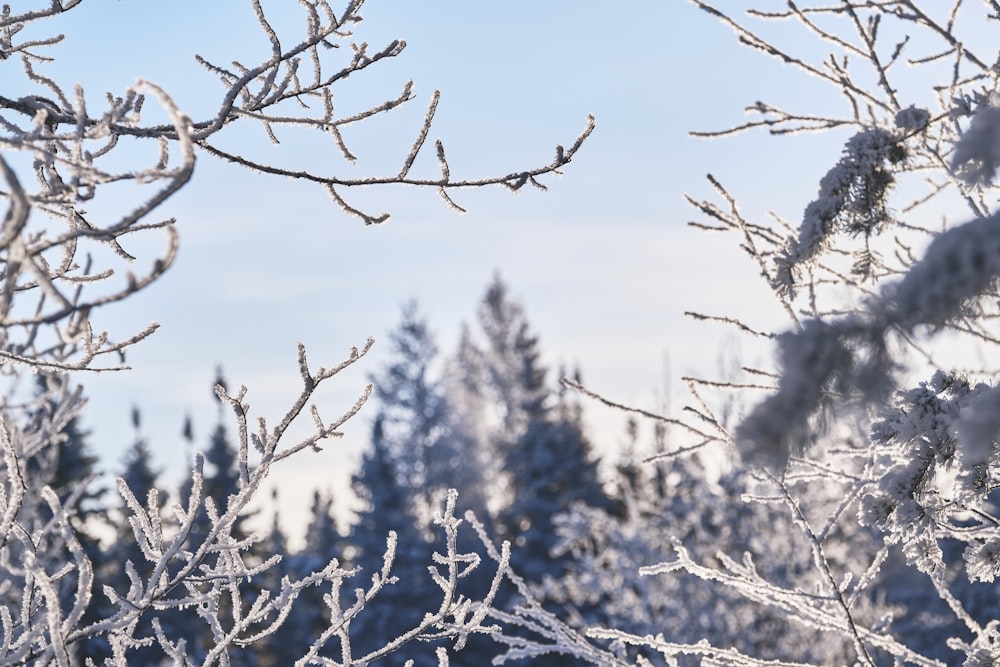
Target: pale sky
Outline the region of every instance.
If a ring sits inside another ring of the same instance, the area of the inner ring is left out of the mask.
[[[451,350],[462,321],[473,322],[478,302],[495,271],[500,271],[537,332],[548,364],[578,365],[588,386],[613,398],[653,409],[663,385],[663,358],[669,355],[673,400],[683,400],[682,374],[713,371],[732,335],[718,326],[695,323],[682,316],[686,309],[744,317],[763,326],[781,320],[753,264],[736,249],[737,239],[708,235],[685,226],[698,216],[681,195],[709,196],[703,175],[710,172],[732,188],[752,216],[773,208],[794,220],[813,194],[820,175],[836,160],[842,135],[775,140],[761,133],[710,142],[686,137],[691,129],[717,129],[743,121],[742,108],[760,98],[810,107],[839,102],[819,85],[737,44],[732,32],[688,3],[670,0],[603,3],[579,0],[505,2],[370,0],[356,34],[376,48],[396,37],[409,45],[395,61],[363,73],[334,102],[347,111],[397,95],[406,80],[414,79],[417,98],[393,118],[377,119],[344,134],[361,159],[356,167],[345,164],[331,143],[289,141],[272,149],[261,136],[254,148],[278,161],[348,174],[398,170],[435,88],[443,92],[431,138],[444,140],[453,174],[476,177],[550,162],[556,144],[571,144],[592,112],[598,128],[561,179],[548,179],[549,191],[512,195],[499,188],[457,195],[468,214],[460,216],[444,207],[433,191],[393,188],[344,193],[353,203],[393,213],[388,224],[369,228],[342,213],[318,187],[248,174],[201,154],[192,184],[163,208],[179,220],[180,256],[173,270],[151,289],[98,315],[96,325],[121,338],[155,319],[163,328],[129,354],[132,372],[83,377],[90,403],[82,419],[104,461],[115,466],[133,437],[129,416],[133,403],[142,409],[145,434],[172,484],[187,460],[180,434],[185,413],[193,416],[198,444],[204,447],[217,416],[209,389],[218,363],[232,387],[246,384],[253,413],[277,420],[298,393],[295,342],[304,342],[314,365],[332,365],[371,335],[377,339],[372,355],[317,396],[321,413],[332,418],[352,403],[382,359],[386,338],[406,300],[418,298],[445,352]],[[223,89],[193,59],[255,61],[267,51],[248,2],[176,0],[169,3],[87,3],[50,24],[68,36],[48,72],[64,81],[81,81],[95,102],[107,90],[118,92],[141,76],[161,84],[194,119],[212,113]],[[372,404],[321,454],[306,453],[285,463],[276,476],[288,515],[307,511],[309,492],[317,485],[340,490],[368,436]],[[587,412],[600,451],[612,453],[622,438],[624,416],[595,406]],[[272,0],[263,5],[289,44],[300,40],[297,3]],[[159,249],[161,238],[129,250]]]

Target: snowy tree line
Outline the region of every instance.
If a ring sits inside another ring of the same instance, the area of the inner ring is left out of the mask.
[[[524,310],[497,277],[481,301],[475,326],[463,328],[456,351],[443,355],[415,302],[408,304],[389,339],[392,355],[373,377],[375,403],[369,444],[352,483],[362,506],[346,531],[336,525],[329,489],[315,491],[304,546],[290,551],[279,512],[268,530],[255,536],[246,526],[249,514],[237,514],[230,531],[246,562],[260,565],[277,554],[284,556],[254,580],[237,583],[234,601],[250,609],[261,590],[275,590],[283,579],[305,579],[336,557],[350,589],[364,585],[374,573],[387,582],[365,605],[344,635],[317,648],[312,659],[337,661],[347,640],[355,656],[371,655],[416,629],[419,639],[387,654],[384,664],[437,664],[436,650],[454,645],[423,626],[428,603],[441,590],[427,569],[439,547],[442,517],[470,511],[482,534],[463,526],[454,533],[455,546],[469,569],[457,589],[469,602],[486,600],[483,631],[450,656],[451,663],[472,665],[524,658],[532,664],[576,664],[585,656],[565,651],[566,635],[605,627],[637,637],[663,637],[678,654],[713,655],[705,641],[734,655],[819,664],[849,662],[855,653],[851,640],[796,598],[818,587],[810,535],[801,533],[804,517],[791,516],[774,505],[783,499],[761,495],[761,482],[722,450],[678,454],[678,425],[661,422],[650,430],[631,416],[624,425],[619,456],[604,461],[601,471],[575,394],[551,379]],[[920,665],[951,662],[952,611],[932,584],[913,576],[902,553],[885,553],[879,531],[847,521],[823,534],[823,568],[864,569],[880,565],[851,607],[855,623],[887,624],[883,650],[903,653]],[[95,482],[98,464],[73,420],[55,454],[56,465],[34,477],[64,496],[70,516],[77,517],[76,536],[94,567],[93,598],[103,589],[128,590],[130,575],[120,564],[130,561],[141,579],[154,567],[135,539],[129,507]],[[230,664],[292,665],[335,619],[321,586],[304,587],[279,632],[228,647]],[[191,423],[183,425],[188,447],[205,451],[200,494],[218,507],[239,494],[239,451],[221,416],[206,443],[194,443]],[[184,640],[189,660],[205,662],[217,639],[195,608],[180,608],[159,617],[158,630],[172,644]],[[121,464],[121,480],[134,498],[163,488],[135,409],[136,438]],[[1000,611],[995,595],[953,575],[948,582],[949,596],[973,618],[993,619]],[[821,488],[808,497],[815,517],[837,516],[844,498]],[[94,637],[72,648],[79,661],[111,658],[111,646],[105,637]],[[654,651],[622,648],[592,655],[597,663],[646,659],[661,665]],[[207,510],[198,512],[187,531],[186,542],[197,546],[208,539],[214,522]],[[505,578],[486,565],[490,546],[501,538],[512,544]],[[157,645],[130,650],[128,664],[159,664],[163,656]],[[539,614],[552,614],[567,626],[561,630],[537,625]],[[191,480],[174,495],[181,506],[190,505]],[[75,585],[58,588],[66,606],[80,593]],[[106,601],[88,610],[95,619],[114,613]],[[156,513],[164,514],[172,498],[157,495]],[[802,626],[789,612],[803,614],[821,627]],[[614,645],[590,640],[588,650],[608,651]],[[392,563],[386,563],[387,538],[393,534]]]
[[[537,185],[572,161],[594,124],[542,167],[482,179],[453,178],[442,143],[434,147],[439,177],[412,177],[440,101],[436,93],[398,172],[353,179],[297,171],[226,149],[219,139],[232,126],[251,125],[273,139],[288,126],[318,132],[348,160],[354,157],[339,128],[387,113],[413,98],[410,88],[363,113],[338,117],[332,101],[339,82],[404,51],[400,40],[374,52],[350,39],[362,2],[335,9],[321,0],[300,2],[305,31],[296,46],[280,39],[259,2],[251,2],[271,54],[257,65],[201,63],[222,83],[217,114],[196,121],[183,113],[164,90],[147,81],[99,103],[44,75],[45,49],[59,42],[38,21],[79,11],[80,2],[61,1],[0,13],[0,58],[11,81],[0,96],[0,196],[8,206],[0,229],[0,369],[5,381],[0,431],[0,664],[479,664],[526,660],[533,664],[663,664],[756,665],[848,664],[1000,664],[998,591],[1000,430],[995,356],[1000,267],[994,178],[1000,155],[995,29],[1000,13],[997,2],[920,3],[909,0],[792,4],[735,15],[696,0],[749,47],[833,87],[846,103],[841,111],[792,111],[758,100],[748,122],[702,136],[724,136],[761,128],[779,136],[824,130],[840,133],[844,146],[799,220],[747,215],[718,176],[709,176],[713,199],[689,198],[704,217],[693,224],[710,232],[734,234],[789,319],[778,325],[705,312],[691,315],[775,344],[777,368],[742,367],[725,379],[689,377],[690,403],[667,416],[616,403],[575,378],[552,379],[524,311],[499,279],[489,286],[476,319],[451,355],[438,355],[429,324],[411,307],[389,341],[393,357],[354,404],[331,418],[310,403],[317,388],[364,358],[371,341],[331,367],[316,367],[299,348],[300,396],[273,422],[249,413],[246,388],[216,387],[221,419],[177,495],[164,491],[139,429],[113,492],[103,488],[80,426],[85,373],[123,365],[129,347],[152,335],[155,325],[121,338],[96,328],[103,305],[140,297],[173,264],[178,242],[173,220],[156,220],[156,209],[192,179],[195,160],[207,154],[259,172],[313,180],[344,211],[372,225],[388,218],[353,207],[343,193],[354,186],[413,185],[435,188],[450,206],[459,187]],[[247,511],[274,464],[334,439],[374,392],[371,444],[353,483],[365,505],[348,535],[337,532],[327,495],[316,495],[307,547],[291,553],[278,525],[262,536],[247,531]],[[626,423],[624,457],[598,468],[578,406],[584,396],[648,421]],[[165,233],[167,247],[146,272],[123,271],[131,234]],[[804,29],[823,46],[822,56],[787,48],[760,27],[775,22]],[[146,168],[122,167],[117,148],[152,146]],[[292,442],[288,428],[299,419],[312,421],[311,434]],[[166,123],[144,121],[146,96],[161,107]],[[99,199],[124,182],[138,187]],[[336,42],[354,47],[340,61]],[[904,63],[921,76],[900,75]]]

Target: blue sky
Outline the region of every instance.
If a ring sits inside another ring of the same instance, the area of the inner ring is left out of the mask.
[[[133,438],[128,414],[134,403],[143,411],[145,435],[171,478],[180,474],[186,456],[179,434],[185,414],[193,415],[198,442],[204,444],[217,416],[209,390],[218,363],[232,386],[247,385],[252,411],[276,420],[298,392],[294,344],[304,342],[314,364],[333,364],[371,335],[377,340],[372,356],[317,395],[322,414],[332,416],[351,404],[381,360],[382,342],[406,299],[418,298],[447,352],[496,271],[501,272],[539,334],[547,363],[581,366],[586,384],[612,397],[652,409],[663,386],[663,358],[669,355],[675,402],[684,398],[680,374],[713,371],[733,337],[724,329],[684,319],[685,309],[742,316],[763,326],[781,320],[752,264],[737,251],[735,239],[695,232],[685,222],[698,217],[681,195],[709,196],[703,175],[710,172],[730,186],[753,216],[774,208],[794,220],[813,194],[819,178],[839,153],[839,136],[774,139],[761,134],[711,141],[690,139],[686,132],[741,123],[743,107],[759,98],[809,106],[837,102],[822,86],[738,45],[730,31],[688,3],[673,1],[606,3],[585,1],[507,2],[370,0],[357,34],[375,48],[396,37],[409,44],[400,58],[349,83],[337,98],[338,108],[351,109],[394,96],[411,77],[418,97],[392,119],[373,121],[344,134],[361,159],[349,167],[329,144],[290,137],[277,148],[251,135],[252,149],[287,164],[306,164],[341,174],[398,170],[434,89],[443,91],[432,137],[445,141],[453,173],[473,177],[546,163],[557,143],[570,144],[592,112],[598,128],[561,179],[548,179],[549,191],[512,195],[498,188],[459,194],[469,213],[458,217],[430,191],[392,187],[345,193],[353,203],[392,212],[389,223],[369,228],[346,216],[315,186],[241,172],[202,154],[192,184],[163,208],[178,219],[182,250],[175,267],[158,285],[99,316],[98,325],[121,337],[155,319],[163,328],[129,354],[132,372],[83,378],[90,398],[84,421],[100,454],[113,463]],[[164,3],[87,3],[50,24],[68,35],[49,71],[64,81],[80,81],[94,101],[143,77],[161,84],[194,119],[212,113],[222,87],[193,61],[194,52],[219,62],[260,59],[268,46],[254,24],[250,2],[177,0]],[[375,406],[369,406],[324,453],[290,459],[277,474],[288,515],[304,511],[315,484],[338,490],[358,459]],[[588,414],[602,451],[614,451],[625,417],[594,407]],[[300,38],[297,3],[272,1],[263,5],[289,44]],[[156,237],[129,250],[154,252],[162,241]],[[760,362],[763,351],[743,350]]]

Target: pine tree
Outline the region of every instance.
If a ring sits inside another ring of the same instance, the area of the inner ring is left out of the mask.
[[[132,583],[129,576],[129,568],[134,569],[141,581],[146,581],[152,573],[154,564],[147,559],[141,548],[131,521],[134,514],[122,498],[113,516],[114,542],[109,545],[107,552],[108,566],[104,580],[122,599],[126,596]],[[150,498],[150,491],[157,489],[160,472],[152,463],[152,453],[147,440],[141,433],[141,413],[135,405],[132,409],[132,422],[135,433],[133,443],[125,453],[120,477],[139,504],[145,508]],[[130,665],[156,665],[162,658],[162,654],[153,646],[135,648],[128,656]],[[149,618],[143,617],[133,636],[140,637],[154,637],[154,632]],[[157,508],[163,507],[167,498],[158,495]],[[168,632],[172,632],[169,616],[163,620]]]
[[[333,557],[337,557],[343,565],[348,565],[344,555],[345,544],[337,526],[333,513],[334,498],[331,492],[322,493],[317,489],[313,495],[312,505],[310,511],[311,518],[306,533],[306,543],[302,553],[316,560],[307,567],[314,569],[323,566]]]
[[[491,479],[489,506],[494,510],[492,529],[495,534],[512,542],[511,566],[553,610],[570,602],[577,604],[575,609],[560,609],[577,619],[594,620],[596,612],[590,602],[546,595],[556,581],[562,578],[573,555],[569,552],[553,553],[559,542],[553,518],[579,503],[601,508],[608,506],[586,436],[579,405],[570,403],[562,391],[556,395],[548,384],[537,335],[532,331],[522,305],[511,298],[506,284],[497,275],[481,301],[478,316],[483,343],[477,347],[469,335],[463,335],[457,355],[457,378],[451,381],[463,403],[458,411],[465,423],[476,427],[467,431],[467,437],[479,437],[479,450],[486,452],[496,471]],[[522,602],[512,589],[502,588],[497,603],[509,609]],[[535,657],[533,664],[561,664],[565,661],[556,656]]]
[[[373,377],[379,404],[373,435],[372,456],[361,476],[364,481],[394,479],[399,488],[385,488],[391,499],[371,500],[377,513],[410,512],[423,535],[424,543],[405,560],[400,556],[400,567],[411,568],[423,556],[425,565],[430,553],[426,541],[432,537],[432,517],[441,507],[450,488],[458,490],[458,515],[469,509],[488,520],[484,450],[479,447],[471,411],[456,409],[457,399],[466,398],[460,389],[464,386],[479,392],[475,385],[459,383],[462,377],[439,361],[437,346],[430,328],[413,301],[404,306],[401,321],[390,335],[391,356],[384,369]],[[493,581],[488,568],[482,567],[463,579],[463,594],[478,599],[487,594]],[[495,653],[495,647],[480,638],[474,638],[462,652],[463,660],[482,658],[487,662]],[[482,552],[482,546],[472,531],[460,531],[457,539],[460,553]],[[377,540],[382,540],[389,529],[400,532],[400,548],[412,548],[398,526],[376,525],[364,528]],[[423,567],[412,575],[429,586]],[[417,603],[414,596],[407,604]],[[454,397],[449,391],[459,389]],[[415,625],[415,615],[408,623]],[[378,464],[387,467],[377,471]]]
[[[605,510],[611,505],[599,480],[596,461],[592,457],[590,444],[578,419],[557,414],[552,415],[542,412],[529,422],[525,434],[512,445],[503,461],[503,467],[511,479],[512,501],[501,514],[500,523],[517,546],[512,555],[512,566],[529,581],[541,582],[548,577],[560,579],[568,557],[557,558],[553,554],[557,541],[553,518],[579,504]]]
[[[343,556],[345,543],[336,526],[332,513],[333,498],[331,494],[318,491],[314,492],[304,548],[293,554],[289,553],[285,536],[280,527],[280,516],[275,512],[270,531],[261,543],[265,554],[287,554],[279,565],[266,573],[261,585],[268,590],[276,590],[282,576],[300,577],[321,569],[336,556],[342,565],[347,565]],[[294,663],[330,624],[329,608],[324,601],[324,596],[330,592],[318,587],[308,587],[300,593],[280,631],[266,638],[255,649],[263,667],[277,667]],[[329,647],[318,652],[320,658],[336,658]],[[273,497],[277,505],[277,490]]]
[[[461,506],[479,511],[484,508],[473,503],[481,496],[477,491],[483,487],[482,465],[474,442],[466,432],[445,391],[446,385],[439,370],[438,349],[426,319],[421,316],[415,301],[404,306],[400,323],[390,334],[391,357],[385,368],[373,377],[382,429],[382,436],[405,485],[411,489],[417,502],[417,518],[424,530],[429,530],[434,508],[442,502],[448,488],[459,489]]]
[[[431,550],[414,518],[415,494],[398,468],[388,445],[381,415],[378,415],[373,426],[370,446],[363,458],[360,471],[352,477],[353,490],[364,505],[351,532],[350,542],[355,552],[355,563],[371,574],[382,568],[387,538],[391,530],[397,534],[397,544],[392,572],[399,582],[385,587],[350,628],[354,655],[359,656],[386,643],[403,632],[418,625],[424,612],[426,600],[435,598],[437,592],[426,571]],[[393,654],[386,664],[401,665],[409,658],[419,660],[418,664],[435,664],[432,647],[413,646],[405,655]]]
[[[451,360],[448,384],[457,430],[473,443],[479,459],[483,463],[480,488],[491,517],[499,515],[511,502],[510,475],[500,463],[505,459],[510,445],[523,435],[528,419],[526,411],[540,409],[546,397],[544,369],[537,367],[537,351],[530,349],[538,343],[529,333],[527,322],[520,304],[508,298],[507,285],[496,275],[479,306],[477,317],[482,343],[464,325],[457,350]],[[529,352],[526,356],[517,355],[518,349]],[[503,535],[503,525],[495,527]]]
[[[225,390],[226,384],[220,367],[217,371],[212,394],[219,408],[218,421],[210,436],[208,446],[204,453],[204,459],[207,466],[205,471],[202,489],[203,496],[212,499],[220,513],[225,511],[229,498],[239,492],[238,452],[230,439],[223,420],[222,402],[214,393],[214,387],[220,386]],[[203,543],[211,528],[211,522],[206,512],[202,511],[198,515],[190,533],[189,544],[196,545]],[[233,537],[243,539],[249,534],[244,525],[250,515],[241,515],[234,525]],[[193,437],[193,429],[190,418],[186,418],[183,430],[184,438]],[[188,478],[181,493],[182,499],[186,503],[191,491],[191,482]]]
[[[447,450],[453,453],[452,482],[447,485],[460,491],[459,501],[461,505],[476,512],[478,518],[489,526],[492,515],[501,508],[501,499],[496,491],[501,487],[499,471],[493,451],[483,371],[482,354],[473,340],[468,326],[463,324],[457,348],[447,361],[442,380],[449,407],[450,441]]]
[[[55,426],[58,430],[55,446],[37,452],[27,460],[27,472],[39,486],[48,485],[54,490],[61,504],[70,517],[74,528],[84,539],[96,544],[97,538],[90,534],[87,523],[91,519],[99,519],[102,515],[100,502],[106,492],[104,488],[95,483],[98,476],[98,458],[92,451],[86,439],[89,434],[80,428],[79,418],[74,416],[64,423],[53,424],[48,421],[55,419],[56,399],[44,397],[61,392],[65,378],[53,375],[40,374],[37,378],[36,390],[43,403],[33,416],[33,428],[48,428]]]
[[[387,445],[382,418],[376,417],[372,430],[370,447],[364,454],[359,472],[352,477],[352,484],[355,494],[364,506],[352,528],[350,543],[355,551],[355,561],[369,568],[377,566],[385,549],[385,540],[390,531],[396,532],[400,546],[397,552],[397,560],[401,560],[407,549],[422,551],[425,540],[415,521],[413,489],[406,484]]]
[[[239,456],[236,447],[232,443],[223,422],[222,403],[213,390],[213,396],[219,403],[219,420],[210,437],[208,447],[203,455],[206,465],[203,477],[202,496],[211,500],[220,515],[226,512],[230,499],[239,493]],[[212,529],[212,520],[203,506],[197,514],[189,532],[187,542],[193,549],[205,543]],[[196,653],[200,655],[206,652],[212,641],[208,628],[196,621],[196,625],[184,628],[182,632],[192,640]],[[238,542],[250,539],[252,535],[245,525],[253,513],[243,513],[237,517],[230,532],[231,537]],[[251,649],[234,649],[230,651],[229,659],[235,665],[257,665],[256,657]],[[250,564],[260,561],[259,544],[242,552],[242,558]],[[192,492],[190,477],[185,483],[181,491],[182,502],[186,504]],[[221,370],[217,368],[217,377],[213,386],[226,387]],[[249,582],[242,590],[245,598],[251,594],[254,584]],[[214,564],[216,556],[210,552],[206,557],[209,567]],[[183,430],[185,435],[194,432],[187,419]],[[230,599],[219,600],[220,608],[231,603]]]
[[[258,641],[252,647],[257,655],[260,667],[281,667],[295,662],[302,654],[301,648],[309,645],[290,642],[288,633],[296,630],[300,624],[295,617],[300,611],[299,606],[294,606],[281,630]],[[262,574],[260,583],[262,590],[280,590],[282,578],[292,573],[295,569],[294,560],[295,556],[291,554],[287,542],[287,538],[281,526],[280,512],[275,509],[269,530],[260,543],[261,551],[265,554],[277,554],[282,556],[282,561]],[[278,489],[274,488],[271,495],[271,506],[277,508],[279,504]]]
[[[498,516],[497,530],[516,545],[512,561],[516,570],[530,581],[540,581],[545,575],[559,577],[560,566],[552,561],[550,552],[554,544],[552,517],[578,501],[602,508],[608,503],[599,480],[578,407],[572,406],[560,390],[555,408],[550,405],[553,393],[546,383],[547,369],[542,365],[538,337],[532,332],[522,306],[510,298],[505,283],[497,276],[489,287],[481,304],[479,318],[486,343],[479,356],[483,367],[481,375],[488,384],[483,393],[492,398],[497,409],[490,445],[499,461],[506,487],[502,493],[504,502]]]
[[[530,420],[543,412],[549,391],[546,386],[546,371],[541,364],[537,336],[533,335],[521,304],[509,298],[507,286],[497,274],[481,302],[478,319],[485,341],[480,357],[486,382],[497,412],[496,417],[499,422],[495,431],[506,435],[511,442],[524,433]]]
[[[135,439],[124,455],[121,478],[138,502],[145,506],[150,492],[156,489],[160,471],[153,466],[152,455],[147,439],[141,436],[140,425],[141,419],[138,407],[133,407],[132,418],[135,431]],[[131,512],[122,500],[119,510],[119,518],[115,526],[114,560],[120,565],[130,561],[142,577],[147,577],[151,570],[152,564],[147,561],[137,543],[134,532],[129,522]],[[160,497],[157,502],[162,506],[167,499]]]
[[[48,522],[54,517],[41,497],[41,489],[47,485],[54,491],[69,520],[70,528],[95,572],[95,578],[90,588],[91,603],[82,616],[82,622],[94,622],[103,617],[106,607],[98,578],[108,562],[100,543],[100,535],[107,527],[105,507],[102,502],[106,489],[97,483],[99,459],[92,451],[87,439],[88,433],[80,428],[79,418],[74,416],[62,424],[56,414],[58,399],[54,397],[64,390],[65,377],[43,373],[37,377],[36,390],[41,403],[32,420],[33,428],[46,429],[54,427],[59,431],[50,445],[26,459],[27,475],[32,487],[29,492],[37,506],[37,513],[30,513],[40,522]],[[90,657],[99,660],[109,655],[108,643],[103,637],[78,642],[71,649],[79,659]],[[58,589],[61,606],[67,610],[79,594],[77,576],[66,576],[59,581]],[[55,566],[61,567],[75,561],[66,542],[60,537],[56,543],[44,545]]]

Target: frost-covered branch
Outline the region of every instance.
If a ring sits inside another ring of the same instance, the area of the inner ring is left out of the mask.
[[[286,576],[269,587],[266,583],[286,554],[260,552],[261,537],[241,534],[238,524],[256,498],[277,457],[288,421],[271,433],[256,461],[249,460],[247,446],[239,450],[239,492],[220,500],[205,493],[204,459],[198,455],[185,505],[176,504],[165,518],[155,488],[143,504],[123,478],[117,484],[143,562],[123,562],[125,587],[106,585],[94,592],[95,563],[79,542],[75,517],[66,512],[92,480],[88,480],[62,501],[48,485],[34,496],[23,486],[45,482],[42,477],[27,478],[9,474],[22,468],[26,450],[45,457],[45,443],[32,447],[33,440],[63,426],[75,413],[62,408],[76,399],[60,383],[36,400],[47,408],[29,431],[0,431],[9,466],[0,494],[6,540],[0,548],[4,605],[0,606],[0,623],[6,639],[0,647],[0,664],[22,664],[27,661],[66,665],[80,642],[104,642],[111,652],[107,664],[129,665],[137,650],[153,646],[182,663],[226,664],[243,650],[283,630],[306,589],[325,588],[329,625],[300,648],[298,664],[365,665],[414,641],[453,641],[451,651],[461,651],[470,635],[495,633],[497,627],[485,624],[507,565],[501,560],[485,597],[476,599],[461,592],[468,576],[481,567],[478,555],[460,551],[458,537],[463,522],[454,516],[458,494],[452,491],[435,519],[444,543],[429,566],[442,598],[416,625],[381,647],[356,656],[351,649],[351,624],[389,586],[411,585],[392,574],[397,546],[395,535],[389,535],[380,571],[373,573],[370,584],[350,594],[343,588],[360,575],[358,567],[345,567],[337,554],[323,554],[323,565],[294,578]],[[320,384],[362,357],[355,349],[344,363],[303,375],[314,380],[294,404],[302,403]],[[233,398],[220,389],[239,423],[246,418],[245,389]],[[311,442],[333,433],[320,423]],[[111,605],[105,614],[94,619],[90,612],[104,604]],[[35,505],[48,508],[49,520],[34,524],[41,516]],[[328,658],[331,647],[338,647],[340,661]],[[73,592],[70,605],[65,605],[67,585]],[[204,516],[208,530],[195,529]],[[204,635],[186,634],[200,625]]]
[[[122,338],[98,329],[96,312],[142,292],[173,266],[179,246],[174,220],[160,217],[163,206],[193,179],[195,162],[206,154],[255,171],[317,182],[343,211],[373,224],[389,218],[353,207],[343,195],[352,186],[413,185],[432,188],[455,210],[454,191],[497,184],[515,192],[528,184],[545,190],[545,176],[562,173],[594,129],[592,116],[576,139],[536,167],[469,177],[453,174],[442,140],[432,141],[437,177],[420,173],[441,95],[435,91],[412,144],[402,146],[398,166],[381,175],[342,175],[341,169],[361,154],[344,130],[363,121],[373,122],[415,99],[412,81],[366,110],[338,113],[341,84],[404,53],[402,39],[373,49],[353,36],[364,0],[346,0],[338,9],[325,0],[300,1],[301,34],[290,40],[276,28],[259,0],[249,0],[268,51],[259,62],[220,64],[198,56],[197,63],[221,84],[206,116],[192,119],[159,85],[141,79],[123,91],[94,100],[81,86],[52,77],[48,68],[62,35],[47,36],[81,1],[57,0],[34,9],[4,5],[0,14],[0,66],[6,75],[0,99],[0,372],[5,378],[0,405],[0,664],[76,664],[80,655],[109,666],[168,661],[174,664],[231,665],[294,625],[295,610],[314,603],[321,589],[323,625],[295,650],[294,664],[364,665],[416,643],[450,641],[433,652],[440,666],[471,640],[497,629],[486,624],[507,565],[499,562],[489,591],[476,591],[468,575],[482,570],[478,555],[459,548],[455,495],[448,495],[435,521],[444,543],[428,564],[440,594],[419,622],[381,646],[361,645],[355,622],[394,587],[411,585],[394,577],[398,542],[392,533],[369,584],[345,589],[361,572],[344,553],[326,553],[308,570],[278,570],[286,554],[279,547],[266,554],[264,539],[243,529],[243,521],[275,464],[323,447],[362,407],[373,389],[367,386],[354,404],[331,416],[313,403],[316,389],[366,355],[372,340],[333,367],[311,367],[302,346],[297,352],[301,391],[274,421],[252,420],[245,386],[232,394],[220,385],[215,394],[231,411],[239,440],[231,471],[211,454],[198,455],[180,497],[165,510],[166,492],[123,478],[116,483],[121,506],[106,513],[94,509],[101,492],[96,472],[81,480],[65,473],[83,453],[77,421],[83,402],[69,375],[76,371],[125,369],[127,349],[155,332],[156,323]],[[253,128],[271,144],[301,133],[332,143],[334,161],[309,170],[255,153],[235,128]],[[133,238],[162,232],[164,249],[148,258],[133,254]],[[107,532],[109,517],[117,519],[111,545],[101,545],[88,531]],[[231,474],[235,482],[223,494],[212,488],[213,474]],[[307,419],[313,427],[295,440],[288,431]],[[111,551],[129,556],[112,565],[103,561]],[[33,394],[24,378],[41,378]]]
[[[666,414],[674,441],[668,450],[700,458],[706,441],[730,444],[767,483],[742,492],[751,507],[778,511],[798,528],[798,540],[786,547],[787,532],[773,523],[760,523],[763,541],[743,559],[707,550],[704,534],[677,521],[674,548],[641,570],[671,592],[692,576],[702,583],[698,594],[722,588],[754,604],[746,624],[765,624],[771,613],[817,637],[818,645],[844,640],[852,659],[868,664],[993,664],[1000,656],[992,585],[1000,575],[1000,519],[996,510],[1000,448],[996,357],[1000,255],[995,175],[1000,156],[995,38],[1000,12],[996,2],[788,2],[777,8],[738,10],[692,1],[736,33],[739,42],[840,93],[842,108],[792,110],[761,100],[746,108],[750,118],[722,130],[693,132],[696,137],[726,137],[759,128],[782,137],[802,132],[842,132],[842,147],[801,216],[787,220],[772,212],[764,222],[743,211],[717,174],[708,176],[712,198],[687,197],[703,218],[690,225],[711,232],[731,232],[788,317],[785,323],[690,310],[688,316],[763,342],[774,340],[776,369],[739,367],[724,378],[689,377],[690,400],[677,420]],[[631,507],[625,521],[579,512],[564,519],[570,545],[586,557],[564,592],[617,581],[612,562],[657,544],[636,537],[640,523]],[[638,624],[590,631],[588,636],[625,645],[642,656],[657,652],[667,664],[813,664],[814,658],[795,660],[797,644],[765,658],[711,639],[700,642]],[[732,490],[732,479],[702,474],[699,484]],[[815,38],[809,46],[787,39],[797,27]],[[980,366],[978,379],[962,373],[975,358]],[[621,407],[590,390],[574,387],[610,407]],[[683,458],[653,456],[659,464],[681,465]],[[631,413],[661,419],[653,411],[625,408]],[[731,545],[729,533],[709,535]],[[734,411],[736,428],[726,428]]]
[[[361,21],[361,0],[350,0],[338,11],[325,0],[302,2],[303,36],[289,47],[270,22],[259,0],[250,3],[270,52],[261,63],[222,66],[199,57],[198,62],[221,83],[216,112],[206,118],[192,119],[177,107],[167,91],[144,80],[95,104],[81,88],[46,76],[46,50],[62,41],[62,36],[18,41],[21,34],[79,8],[80,2],[58,2],[47,8],[17,12],[6,5],[0,22],[0,58],[9,81],[0,98],[0,199],[8,205],[0,230],[0,361],[5,369],[21,363],[56,371],[123,369],[125,349],[153,333],[156,323],[120,341],[94,327],[91,317],[99,307],[124,300],[157,280],[173,263],[178,246],[173,219],[154,220],[158,208],[188,182],[199,150],[257,172],[312,181],[321,185],[343,211],[371,223],[384,222],[390,216],[360,210],[347,202],[342,191],[352,187],[374,185],[414,185],[435,188],[450,207],[461,210],[449,193],[456,189],[501,185],[515,192],[527,183],[545,189],[541,177],[561,173],[595,127],[592,116],[570,148],[556,147],[554,159],[538,166],[493,176],[462,178],[452,176],[441,141],[435,142],[440,177],[418,177],[410,173],[428,138],[440,95],[436,93],[409,152],[401,157],[402,169],[379,176],[341,176],[333,164],[322,173],[255,157],[243,138],[235,148],[228,139],[233,128],[249,125],[260,129],[269,141],[278,145],[280,131],[319,133],[348,163],[356,160],[342,133],[344,127],[379,117],[416,98],[409,82],[400,94],[361,112],[343,116],[334,112],[336,92],[343,81],[402,54],[406,43],[398,39],[377,50],[354,40],[351,28]],[[166,235],[165,249],[144,269],[127,271],[118,265],[137,262],[126,248],[131,236],[159,229]],[[169,122],[148,123],[147,98],[155,102]],[[120,154],[147,146],[144,167],[131,156],[123,167]],[[139,195],[122,196],[118,184],[133,183]],[[119,193],[115,208],[108,209],[112,190]],[[109,356],[119,355],[118,363],[107,363]],[[114,260],[99,251],[108,247]]]

